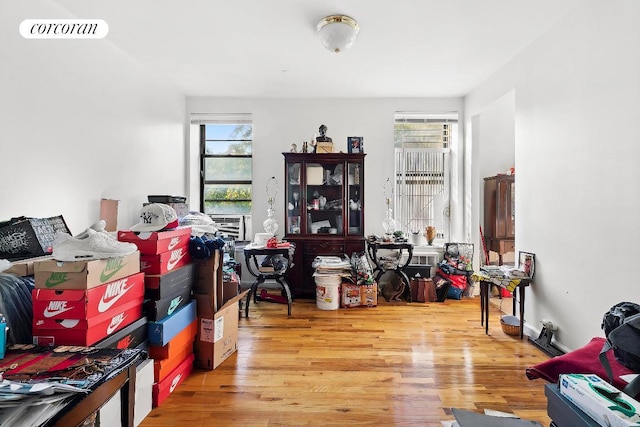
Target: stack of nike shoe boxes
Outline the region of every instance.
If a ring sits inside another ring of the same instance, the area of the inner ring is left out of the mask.
[[[133,324],[145,322],[142,311],[144,299],[144,273],[140,273],[140,253],[137,251],[127,256],[96,260],[63,262],[53,259],[34,262],[35,288],[32,293],[33,307],[33,342],[38,345],[54,345],[93,346]],[[132,342],[128,342],[126,347],[131,347]]]
[[[196,314],[196,305],[191,296],[195,273],[189,252],[189,244],[191,232],[191,227],[179,227],[171,230],[148,232],[118,231],[118,240],[136,244],[140,252],[140,270],[145,273],[145,295],[144,312],[148,319],[147,330],[149,342],[149,355],[154,361],[154,383],[152,389],[152,399],[153,407],[159,406],[192,371],[194,358],[193,350],[197,327]]]

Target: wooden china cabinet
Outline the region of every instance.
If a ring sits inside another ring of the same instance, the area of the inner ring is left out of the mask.
[[[484,178],[484,233],[487,249],[498,253],[500,266],[502,263],[502,256],[503,254],[515,251],[515,175],[498,175],[496,176]]]
[[[312,263],[317,256],[341,256],[346,253],[349,257],[353,252],[361,253],[365,251],[364,240],[364,154],[326,153],[283,153],[285,160],[285,205],[286,219],[284,239],[294,243],[296,247],[293,261],[294,265],[288,272],[292,292],[295,297],[314,298],[316,294]]]

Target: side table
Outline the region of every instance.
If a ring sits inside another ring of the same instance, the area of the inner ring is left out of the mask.
[[[480,272],[475,272],[472,276],[472,280],[479,281],[480,285],[481,309],[481,325],[485,325],[485,333],[488,334],[489,304],[489,295],[490,285],[495,285],[513,292],[512,311],[514,316],[516,316],[516,298],[519,302],[520,337],[523,338],[525,292],[527,287],[532,283],[532,279],[528,278],[505,277],[493,277]]]
[[[252,284],[246,298],[245,311],[245,316],[248,317],[250,301],[253,297],[255,303],[258,286],[268,280],[275,280],[282,288],[287,299],[288,311],[288,316],[291,316],[292,304],[292,299],[289,281],[286,274],[291,266],[292,258],[290,255],[290,248],[244,248],[245,262],[249,273],[256,278]],[[282,269],[271,272],[261,272],[258,257],[266,256],[271,258],[275,255],[282,255],[287,261],[286,266]]]
[[[371,260],[374,265],[374,273],[376,278],[376,282],[380,283],[380,279],[383,274],[388,271],[391,271],[400,277],[405,286],[403,293],[407,301],[411,302],[411,298],[410,283],[405,271],[406,266],[410,264],[413,254],[413,244],[406,242],[399,243],[395,242],[375,242],[367,241],[367,251]],[[399,251],[398,260],[394,265],[392,269],[379,260],[378,253],[379,250],[395,250]],[[407,251],[407,258],[405,262],[401,261],[403,257],[403,251]]]

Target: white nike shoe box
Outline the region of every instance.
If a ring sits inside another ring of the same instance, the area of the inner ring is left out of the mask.
[[[53,259],[34,262],[35,289],[76,289],[87,290],[140,272],[140,252],[136,251],[128,256],[96,260],[63,262]]]
[[[188,245],[173,250],[152,255],[142,255],[140,258],[140,271],[150,275],[160,275],[169,273],[191,262],[191,257]]]
[[[136,370],[135,393],[134,418],[134,426],[138,426],[151,411],[152,409],[152,393],[154,378],[153,359],[147,359],[139,364]]]

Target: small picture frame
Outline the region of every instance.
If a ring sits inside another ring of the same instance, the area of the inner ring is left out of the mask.
[[[363,153],[363,137],[359,137],[355,136],[353,137],[348,137],[347,139],[348,153]]]
[[[535,271],[535,254],[527,252],[520,251],[518,259],[518,269],[522,271],[531,279],[533,278]]]

